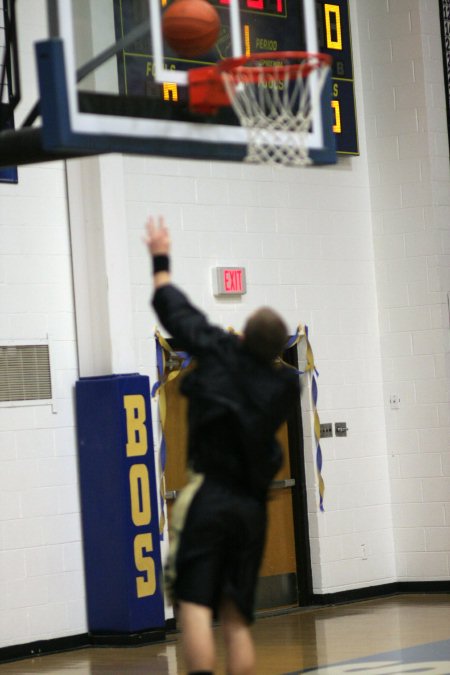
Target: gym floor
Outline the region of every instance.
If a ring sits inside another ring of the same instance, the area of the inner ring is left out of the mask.
[[[424,673],[428,675],[450,675],[450,594],[402,595],[324,608],[288,609],[282,612],[258,615],[254,630],[258,660],[257,675],[297,675],[305,672],[327,675],[345,674],[402,675],[409,673]],[[165,642],[141,647],[105,648],[88,648],[0,665],[0,673],[27,675],[33,673],[47,674],[108,675],[177,675],[184,672],[179,633],[168,634]],[[220,642],[220,627],[216,627],[219,643],[217,675],[225,674],[223,647]]]

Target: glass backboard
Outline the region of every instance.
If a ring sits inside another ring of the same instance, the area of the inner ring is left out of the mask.
[[[193,59],[181,58],[165,44],[160,26],[163,11],[175,0],[50,0],[49,9],[56,34],[53,39],[40,42],[36,47],[41,96],[44,144],[49,150],[80,149],[103,152],[115,151],[209,159],[242,160],[246,153],[246,135],[230,106],[223,107],[213,116],[196,114],[189,109],[187,70],[215,63],[231,56],[272,51],[319,51],[317,17],[321,4],[313,0],[210,0],[220,15],[221,26],[218,41],[209,52]],[[309,153],[315,163],[333,163],[336,157],[331,104],[331,77],[322,94],[308,137]]]

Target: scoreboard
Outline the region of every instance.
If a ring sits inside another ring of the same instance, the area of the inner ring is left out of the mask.
[[[333,59],[332,76],[332,86],[333,130],[335,134],[337,153],[344,155],[359,155],[358,143],[349,11],[348,0],[335,0],[331,2],[315,0],[318,35],[318,51],[331,55]],[[261,52],[292,51],[306,51],[306,43],[301,0],[239,0],[242,44],[242,50],[245,55]],[[122,94],[138,96],[146,95],[165,101],[170,108],[170,115],[182,119],[185,114],[186,94],[181,86],[155,83],[151,41],[149,37],[141,40],[119,56],[119,71]],[[211,64],[231,56],[230,0],[209,0],[219,13],[222,27],[217,42],[211,51],[197,59],[181,58],[166,46],[164,53],[165,67],[171,70],[186,70]],[[115,0],[116,31],[118,39],[129,32],[148,16],[148,0]],[[175,0],[161,0],[163,10]]]

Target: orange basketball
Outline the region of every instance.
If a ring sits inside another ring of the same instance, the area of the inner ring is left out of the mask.
[[[164,13],[162,22],[163,36],[172,49],[180,56],[189,58],[201,55],[211,49],[217,40],[220,28],[220,20],[217,10],[206,0],[175,0]]]

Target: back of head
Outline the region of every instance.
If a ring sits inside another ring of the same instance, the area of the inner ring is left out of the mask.
[[[286,326],[283,320],[275,311],[268,307],[262,307],[249,317],[244,328],[244,344],[246,349],[260,360],[267,362],[271,361],[281,354],[286,344],[288,336]]]

